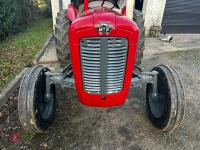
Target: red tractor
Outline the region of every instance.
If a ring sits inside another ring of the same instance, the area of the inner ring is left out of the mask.
[[[134,10],[134,0],[80,0],[72,0],[68,7],[67,11],[59,12],[56,19],[55,32],[55,43],[58,59],[61,67],[61,71],[56,73],[51,72],[48,68],[39,65],[32,68],[26,72],[22,80],[19,92],[19,104],[18,108],[20,121],[24,129],[30,132],[43,132],[53,123],[56,106],[56,85],[59,84],[63,87],[76,89],[80,101],[83,105],[95,107],[112,107],[122,105],[125,101],[130,88],[135,88],[139,86],[145,87],[146,103],[147,112],[151,122],[159,129],[166,132],[172,132],[180,126],[184,116],[185,104],[184,90],[181,78],[175,70],[165,65],[160,65],[155,67],[149,72],[145,72],[139,67],[143,55],[145,34],[144,21],[142,13],[138,10]]]

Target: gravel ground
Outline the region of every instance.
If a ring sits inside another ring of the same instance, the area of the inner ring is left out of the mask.
[[[155,55],[152,57],[146,57],[143,62],[143,66],[146,70],[158,64],[167,64],[178,70],[184,82],[187,101],[187,108],[184,122],[180,128],[171,134],[162,133],[155,129],[149,121],[145,111],[145,101],[141,92],[137,90],[137,92],[131,90],[128,98],[126,102],[123,106],[119,107],[104,109],[86,107],[79,104],[77,96],[75,92],[71,90],[61,90],[58,86],[57,101],[58,109],[56,115],[56,119],[51,129],[47,133],[35,135],[31,135],[25,132],[20,127],[17,112],[17,91],[12,96],[8,102],[0,111],[0,149],[4,150],[9,149],[87,149],[85,150],[94,149],[108,150],[117,149],[130,149],[134,150],[153,149],[157,150],[166,149],[177,149],[200,150],[200,99],[199,101],[200,93],[200,51],[196,50],[192,50],[188,51],[184,51],[165,53]]]

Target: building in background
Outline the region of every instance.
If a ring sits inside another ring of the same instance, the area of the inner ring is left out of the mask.
[[[200,1],[198,0],[138,0],[136,3],[136,8],[141,9],[141,7],[145,18],[145,23],[146,35],[148,35],[150,30],[152,26],[158,26],[162,27],[162,32],[171,33],[200,33]],[[53,22],[55,25],[55,18],[60,7],[63,7],[65,10],[70,2],[70,0],[51,0],[52,6],[53,18]],[[143,6],[142,7],[140,1],[142,1]]]

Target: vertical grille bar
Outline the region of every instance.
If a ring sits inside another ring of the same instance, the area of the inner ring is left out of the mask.
[[[106,88],[107,76],[107,52],[108,46],[107,39],[105,38],[101,38],[100,41],[101,45],[100,52],[101,50],[100,56],[101,54],[101,93],[106,93],[106,89],[105,86]]]
[[[123,88],[124,76],[126,65],[128,43],[127,39],[123,38],[109,37],[95,37],[91,38],[85,38],[81,39],[80,45],[81,59],[82,75],[84,88],[86,92],[91,93],[107,94],[119,92]]]

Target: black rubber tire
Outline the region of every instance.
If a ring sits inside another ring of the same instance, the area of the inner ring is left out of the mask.
[[[136,56],[135,64],[139,66],[141,64],[143,56],[143,53],[145,49],[145,33],[144,20],[142,12],[138,10],[134,10],[133,15],[133,21],[135,21],[138,26],[139,30],[139,38],[138,45],[137,49]]]
[[[70,62],[70,53],[69,48],[68,31],[69,27],[71,22],[70,21],[66,16],[66,11],[62,11],[57,14],[55,28],[55,44],[57,56],[59,62],[61,67],[63,68],[69,64]]]
[[[35,66],[26,72],[21,82],[21,83],[18,96],[18,109],[19,119],[23,128],[28,132],[33,133],[43,132],[47,130],[51,125],[54,119],[56,109],[55,100],[56,102],[56,97],[55,86],[53,85],[50,87],[51,91],[51,98],[49,101],[45,102],[45,84],[46,80],[45,72],[49,71],[49,69],[42,66]]]
[[[146,100],[147,112],[150,120],[153,124],[156,127],[165,132],[171,132],[180,127],[184,117],[186,104],[184,90],[183,84],[181,79],[178,73],[173,69],[168,66],[164,65],[159,65],[152,69],[152,71],[154,71],[158,72],[157,89],[158,87],[158,100],[154,100],[152,96],[152,91],[153,87],[151,83],[147,85],[146,95],[147,101]]]

